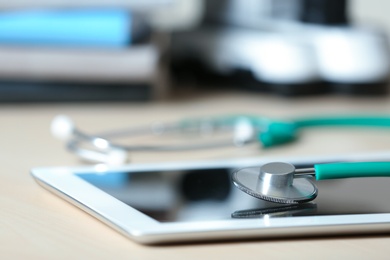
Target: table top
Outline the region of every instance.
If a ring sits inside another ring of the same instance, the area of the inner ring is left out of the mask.
[[[231,114],[252,114],[280,118],[291,118],[310,115],[383,114],[390,111],[390,97],[362,97],[328,96],[297,98],[290,99],[263,94],[234,92],[193,95],[185,98],[146,103],[95,103],[41,104],[4,104],[0,106],[0,153],[1,157],[0,184],[0,259],[7,259],[149,259],[195,259],[244,258],[248,259],[300,257],[300,259],[317,258],[327,259],[331,256],[366,258],[373,257],[386,258],[390,239],[389,235],[372,235],[282,239],[203,243],[162,246],[146,246],[135,243],[89,215],[37,185],[29,174],[31,168],[43,166],[73,166],[84,164],[64,149],[64,144],[50,135],[49,127],[52,118],[60,113],[72,117],[78,126],[93,133],[104,130],[143,125],[159,121],[170,121],[190,117]],[[359,128],[312,128],[304,131],[296,142],[280,147],[264,150],[257,147],[224,149],[175,153],[135,153],[130,156],[133,163],[147,163],[151,162],[205,160],[281,155],[285,156],[330,155],[348,153],[367,153],[387,150],[390,140],[387,129]]]

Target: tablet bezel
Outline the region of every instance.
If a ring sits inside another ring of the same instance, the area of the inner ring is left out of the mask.
[[[389,160],[390,153],[384,153],[352,155],[341,155],[329,157],[283,158],[257,158],[247,159],[192,162],[179,162],[144,164],[133,164],[118,166],[99,165],[75,167],[48,167],[31,169],[31,173],[34,179],[41,185],[64,199],[77,206],[136,242],[147,244],[214,240],[228,240],[262,238],[286,237],[297,236],[354,234],[373,233],[382,233],[390,231],[390,213],[316,216],[274,218],[218,220],[193,222],[163,223],[155,220],[122,202],[82,179],[76,174],[91,173],[142,171],[151,171],[212,168],[240,168],[246,166],[253,166],[272,161],[284,161],[299,164],[310,164],[333,161],[346,161]]]

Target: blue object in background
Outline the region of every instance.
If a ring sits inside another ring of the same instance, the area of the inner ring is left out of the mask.
[[[28,11],[16,11],[0,13],[0,44],[25,45],[54,45],[100,47],[121,47],[131,44],[131,28],[132,18],[129,11],[117,9],[101,10],[96,10],[50,10]]]

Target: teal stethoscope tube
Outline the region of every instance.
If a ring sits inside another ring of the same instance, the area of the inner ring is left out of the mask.
[[[390,162],[350,162],[346,163],[338,163],[320,164],[314,165],[316,180],[335,179],[344,178],[367,177],[390,177]]]
[[[294,121],[297,128],[309,127],[316,126],[367,126],[386,127],[390,127],[390,117],[379,117],[375,116],[357,117],[347,117],[331,117],[315,118],[299,119]]]
[[[290,121],[281,121],[269,120],[267,125],[264,124],[264,119],[258,119],[252,118],[253,125],[258,126],[262,125],[264,130],[260,131],[258,135],[258,139],[264,147],[270,147],[289,142],[294,140],[297,138],[299,130],[304,128],[321,126],[320,127],[348,126],[359,127],[383,127],[385,128],[390,127],[390,117],[382,116],[360,116],[356,117],[352,116],[343,116],[339,117],[329,117],[307,118],[298,119]]]

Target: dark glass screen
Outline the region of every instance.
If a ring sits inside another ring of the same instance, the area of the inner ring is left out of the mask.
[[[240,218],[287,217],[295,216],[382,213],[390,212],[390,178],[364,178],[329,180],[316,182],[319,190],[318,196],[313,202],[296,205],[286,205],[267,202],[254,198],[237,189],[230,180],[233,169],[216,168],[217,169],[191,169],[185,170],[142,172],[110,172],[103,174],[78,174],[79,177],[106,192],[112,196],[151,217],[161,222],[201,221]]]

